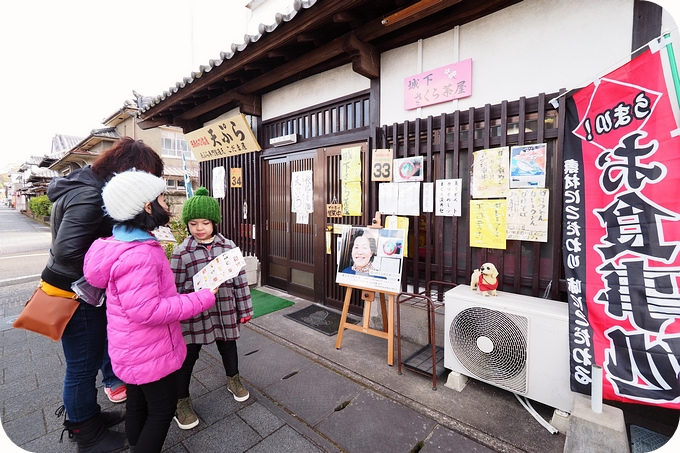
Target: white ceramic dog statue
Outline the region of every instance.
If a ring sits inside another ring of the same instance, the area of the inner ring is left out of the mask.
[[[473,290],[479,290],[481,294],[488,297],[490,295],[497,296],[498,280],[498,272],[495,266],[491,263],[484,263],[479,269],[475,269],[472,276],[470,285]]]

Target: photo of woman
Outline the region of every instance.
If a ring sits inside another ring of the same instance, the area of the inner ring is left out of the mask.
[[[338,249],[338,271],[336,275],[336,282],[342,285],[379,290],[398,291],[400,287],[403,240],[405,234],[404,230],[386,229],[376,229],[365,227],[347,227],[342,234]]]

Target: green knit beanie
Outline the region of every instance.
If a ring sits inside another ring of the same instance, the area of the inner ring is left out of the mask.
[[[210,196],[209,191],[204,187],[200,187],[195,191],[194,195],[185,202],[182,211],[181,221],[187,225],[190,220],[197,219],[207,219],[217,223],[221,222],[220,206],[216,200]]]

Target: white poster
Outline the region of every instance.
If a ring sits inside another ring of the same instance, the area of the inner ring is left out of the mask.
[[[462,179],[445,179],[436,181],[436,207],[435,216],[461,216],[462,185]]]
[[[293,172],[291,176],[291,201],[292,199],[291,211],[295,213],[309,213],[313,212],[313,174],[312,170]],[[308,223],[306,222],[302,222],[298,221],[298,223]]]
[[[430,182],[424,182],[423,185],[423,194],[422,198],[423,206],[423,212],[433,212],[434,208],[434,183]]]
[[[392,183],[380,183],[378,187],[379,193],[378,192],[379,211],[383,214],[388,215],[397,214],[398,184]]]
[[[213,194],[212,194],[214,198],[225,198],[225,170],[224,166],[214,167],[212,174],[212,180]]]
[[[397,215],[406,216],[420,216],[420,182],[406,182],[397,184],[398,188],[398,200]]]

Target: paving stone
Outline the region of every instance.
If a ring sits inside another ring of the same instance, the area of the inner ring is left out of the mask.
[[[237,412],[237,415],[240,417],[262,437],[266,437],[283,426],[284,422],[278,417],[273,414],[261,404],[259,402],[255,402]]]
[[[235,415],[231,415],[185,440],[183,444],[190,452],[213,453],[222,453],[224,452],[235,453],[245,452],[263,439],[258,434],[240,418]]]
[[[436,422],[415,411],[368,390],[364,390],[347,405],[343,410],[337,411],[317,425],[317,429],[336,442],[344,449],[351,452],[407,452],[417,446],[418,442],[424,441],[436,426]]]
[[[313,427],[326,417],[333,413],[336,407],[354,398],[362,390],[361,386],[330,370],[317,364],[312,364],[287,379],[283,379],[267,388],[267,393],[282,405]]]
[[[422,451],[423,453],[436,452],[450,452],[473,453],[494,453],[492,450],[462,435],[440,425],[436,426],[431,435],[425,442]]]
[[[323,451],[303,436],[289,426],[283,426],[283,427],[264,439],[258,444],[249,450],[248,453],[270,453],[274,452],[279,453],[318,453]]]

